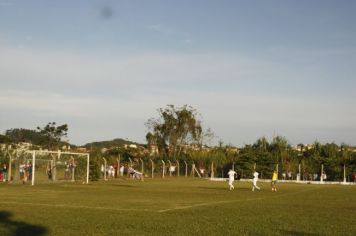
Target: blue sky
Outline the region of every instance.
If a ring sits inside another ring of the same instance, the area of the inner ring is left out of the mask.
[[[120,137],[143,143],[147,130],[144,124],[149,118],[158,116],[157,109],[172,104],[179,106],[186,104],[192,105],[202,115],[204,128],[211,128],[217,137],[214,142],[222,139],[225,143],[239,146],[252,143],[264,135],[270,139],[275,135],[285,136],[291,143],[332,142],[356,145],[356,72],[356,1],[344,1],[281,1],[102,1],[34,1],[0,0],[0,132],[13,128],[25,128],[34,129],[51,121],[69,124],[69,141],[78,144]]]

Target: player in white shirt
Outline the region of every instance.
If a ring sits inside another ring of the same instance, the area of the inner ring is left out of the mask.
[[[143,181],[143,174],[140,172],[135,170],[134,168],[130,167],[129,166],[128,172],[132,177],[134,179],[141,179],[139,180]]]
[[[257,186],[257,184],[259,173],[256,171],[254,171],[253,176],[253,185],[252,190],[253,192],[255,188],[259,190],[260,190],[260,187]]]
[[[229,188],[230,190],[234,189],[234,185],[233,184],[235,176],[237,173],[233,170],[230,169],[228,173],[229,179]]]

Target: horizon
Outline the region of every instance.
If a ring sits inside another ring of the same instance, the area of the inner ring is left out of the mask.
[[[70,143],[81,145],[99,140],[110,140],[121,138],[140,143],[144,143],[147,130],[144,124],[148,119],[159,116],[157,110],[171,104],[177,106],[192,105],[202,117],[204,129],[210,128],[217,137],[214,142],[221,140],[226,144],[241,146],[254,143],[258,138],[265,137],[269,140],[278,135],[284,137],[293,145],[300,143],[310,144],[317,140],[321,143],[345,143],[356,147],[356,94],[353,90],[356,86],[356,14],[356,2],[351,0],[331,1],[248,1],[169,1],[157,0],[146,2],[118,1],[37,1],[0,0],[0,132],[15,128],[34,129],[38,126],[42,127],[53,120],[58,124],[68,124],[69,129],[68,138]]]
[[[349,145],[351,147],[356,147],[356,146],[345,142],[337,143],[335,141],[329,142],[321,142],[318,140],[314,140],[313,142],[307,143],[299,142],[295,143],[291,143],[288,139],[289,138],[282,135],[278,135],[274,134],[270,139],[270,137],[262,136],[258,138],[254,141],[250,143],[245,143],[242,145],[236,145],[229,143],[221,143],[224,145],[231,146],[239,148],[242,147],[242,149],[246,145],[251,145],[255,144],[258,140],[262,138],[266,138],[268,143],[270,144],[272,143],[274,138],[277,137],[281,137],[286,139],[289,145],[293,146],[291,147],[296,147],[300,144],[307,145],[312,145],[316,142],[318,142],[323,145],[328,144],[335,144],[339,146],[343,144]],[[77,146],[81,147],[89,144],[96,143],[105,142],[109,142],[117,140],[122,140],[128,142],[137,144],[142,145],[146,145],[148,141],[140,142],[139,142],[135,140],[131,140],[127,138],[120,137],[116,137],[111,139],[103,140],[95,140],[80,144],[71,143],[70,140],[66,139],[64,136],[61,142],[67,142],[68,144]],[[219,145],[220,144],[217,143],[224,140],[219,140],[216,144],[212,144],[205,143],[202,145],[210,147],[215,147]],[[32,130],[36,132],[38,131],[36,129],[18,128],[12,128],[6,130],[17,129],[23,129]],[[2,132],[5,134],[6,131]]]

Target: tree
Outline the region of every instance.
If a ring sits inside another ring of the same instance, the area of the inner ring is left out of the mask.
[[[340,147],[340,161],[342,165],[346,165],[346,164],[350,159],[350,146],[344,143],[342,143]]]
[[[340,181],[342,174],[342,169],[340,165],[340,157],[339,159],[340,151],[340,147],[334,143],[326,143],[326,144],[322,146],[321,153],[321,163],[324,164],[324,170],[329,178],[335,179],[339,179]]]
[[[258,150],[259,151],[267,151],[267,150],[269,146],[268,139],[267,141],[266,137],[262,137],[260,138],[253,144],[253,148]]]
[[[11,143],[11,139],[7,136],[3,135],[0,134],[0,143]]]
[[[68,129],[68,125],[67,124],[59,125],[61,126],[56,126],[56,122],[49,122],[46,126],[42,128],[38,127],[37,128],[38,131],[46,137],[46,142],[47,143],[43,144],[49,148],[59,148],[59,145],[62,140],[62,138],[67,136]]]
[[[276,159],[276,163],[278,163],[280,159],[282,165],[282,169],[285,171],[287,168],[286,163],[286,159],[288,159],[288,149],[290,149],[290,146],[286,138],[281,136],[276,136],[273,140],[270,146],[272,150],[272,153],[275,155]]]
[[[188,146],[194,144],[199,146],[201,139],[202,141],[203,133],[201,123],[198,119],[198,114],[196,110],[190,106],[185,105],[181,107],[176,107],[173,105],[167,105],[167,108],[161,108],[158,110],[160,118],[152,118],[147,121],[146,125],[150,131],[146,136],[149,142],[157,145],[160,152],[161,153],[168,156],[175,156],[180,155],[183,149]]]
[[[45,142],[46,138],[44,135],[38,132],[35,131],[37,130],[32,130],[20,128],[16,128],[12,129],[6,130],[5,135],[10,141],[11,142],[15,143],[24,142],[28,142],[33,144],[34,145],[40,145]]]

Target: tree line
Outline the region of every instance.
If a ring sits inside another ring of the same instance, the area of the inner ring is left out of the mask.
[[[237,148],[231,145],[225,145],[220,141],[218,147],[207,147],[205,144],[214,137],[213,132],[209,129],[204,130],[200,116],[196,110],[190,106],[175,107],[174,105],[167,105],[167,107],[158,109],[159,118],[151,118],[145,123],[149,131],[146,135],[147,147],[150,151],[150,155],[135,149],[114,148],[108,151],[105,155],[116,157],[119,155],[126,161],[130,159],[138,160],[140,158],[148,162],[148,159],[155,160],[177,160],[181,162],[187,162],[194,163],[199,167],[207,169],[211,168],[211,163],[213,163],[214,172],[222,177],[232,165],[242,178],[250,178],[253,170],[256,168],[261,174],[269,177],[277,167],[280,174],[292,174],[291,178],[295,178],[300,169],[300,178],[306,180],[314,179],[316,174],[320,178],[322,164],[324,167],[324,171],[327,175],[329,180],[342,180],[344,165],[349,179],[351,179],[356,170],[356,149],[344,143],[338,145],[334,143],[330,143],[322,144],[317,141],[310,145],[305,145],[301,143],[294,147],[288,142],[287,138],[280,136],[276,136],[270,142],[264,137],[259,138],[252,144],[248,144],[243,147]],[[152,152],[153,147],[157,148],[158,152]]]
[[[62,139],[67,137],[68,129],[68,124],[58,125],[57,126],[56,122],[50,122],[43,127],[38,127],[34,130],[27,129],[21,128],[17,128],[6,130],[4,135],[0,135],[0,143],[10,144],[15,143],[25,142],[30,143],[33,145],[40,146],[44,148],[53,149],[58,149],[61,145],[65,145],[69,144]]]
[[[232,165],[242,178],[249,178],[255,168],[261,173],[262,177],[269,177],[274,169],[278,168],[279,173],[291,173],[295,179],[300,167],[301,179],[309,180],[316,174],[320,177],[322,164],[329,180],[342,180],[344,165],[349,179],[356,170],[356,148],[343,143],[339,144],[331,143],[322,144],[317,141],[310,145],[298,144],[297,148],[292,146],[284,136],[276,136],[270,141],[263,137],[259,138],[253,143],[237,148],[231,145],[224,145],[221,140],[218,146],[212,147],[208,144],[215,136],[210,129],[204,129],[201,116],[193,107],[185,105],[179,108],[173,105],[168,105],[164,108],[158,109],[158,117],[149,119],[145,124],[148,130],[146,136],[147,144],[141,145],[144,149],[139,148],[135,149],[124,147],[129,142],[119,139],[103,143],[94,143],[87,147],[91,153],[91,167],[92,171],[96,177],[102,161],[102,157],[106,157],[109,161],[114,162],[118,156],[125,162],[132,160],[139,164],[139,158],[149,163],[150,159],[156,162],[160,160],[194,163],[198,167],[203,168],[211,172],[211,163],[217,176],[223,176]],[[65,143],[63,139],[68,133],[68,125],[58,125],[54,122],[50,122],[45,126],[36,130],[16,129],[7,130],[4,135],[0,135],[0,142],[5,143],[27,142],[47,148],[56,150]],[[104,147],[108,150],[104,153],[101,151]]]

